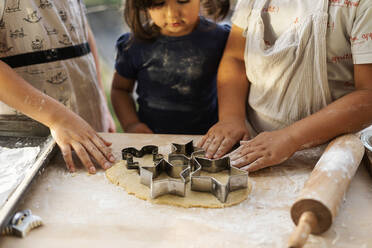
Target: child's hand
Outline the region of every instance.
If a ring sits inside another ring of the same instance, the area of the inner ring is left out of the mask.
[[[257,136],[251,140],[247,141],[240,141],[241,144],[239,148],[227,155],[231,160],[231,165],[239,168],[241,167],[248,171],[255,171],[263,168],[281,163],[288,159],[293,153],[297,151],[300,147],[289,134],[289,133],[283,130],[277,130],[279,131],[265,132],[261,133]]]
[[[152,134],[153,132],[147,125],[141,122],[135,122],[137,123],[130,124],[130,125],[126,127],[125,132],[132,133],[148,133]]]
[[[104,110],[104,115],[103,117],[106,122],[105,126],[104,127],[104,132],[115,133],[116,131],[116,127],[115,122],[112,115],[111,114],[106,103],[104,105],[105,112]]]
[[[70,112],[65,112],[63,118],[58,119],[51,125],[49,125],[52,135],[56,141],[60,148],[67,167],[70,172],[74,172],[76,168],[72,158],[72,148],[76,153],[82,163],[92,175],[96,172],[96,168],[91,160],[89,155],[93,156],[95,159],[103,169],[107,169],[111,167],[111,163],[116,161],[115,160],[110,148],[111,143],[106,141],[98,135],[88,123],[78,116]]]
[[[222,156],[228,152],[238,141],[243,140],[248,140],[250,136],[249,132],[245,124],[245,120],[231,120],[227,121],[221,121],[217,122],[214,126],[210,128],[208,132],[202,139],[197,146],[203,148],[206,152],[206,158],[218,158]]]
[[[109,124],[108,124],[109,126],[107,131],[110,133],[115,133],[116,131],[116,126],[113,118],[111,114],[109,114],[108,119]]]

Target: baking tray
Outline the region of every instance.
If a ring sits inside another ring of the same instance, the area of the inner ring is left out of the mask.
[[[26,172],[23,179],[10,194],[6,202],[1,206],[0,211],[0,230],[2,230],[9,222],[12,217],[16,211],[17,205],[22,198],[26,193],[33,180],[49,161],[56,152],[56,144],[54,140],[51,135],[46,136],[42,137],[36,136],[23,137],[17,136],[4,136],[4,134],[0,132],[0,146],[9,148],[13,148],[32,147],[39,146],[40,150],[32,166]]]

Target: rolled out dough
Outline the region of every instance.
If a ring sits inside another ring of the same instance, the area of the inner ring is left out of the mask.
[[[140,199],[147,200],[153,203],[170,205],[188,208],[194,207],[215,208],[222,208],[232,206],[240,203],[247,199],[251,189],[250,185],[247,189],[242,189],[229,193],[226,203],[221,203],[212,193],[202,192],[190,191],[190,181],[186,186],[186,196],[182,197],[169,194],[161,196],[155,199],[151,199],[150,194],[150,189],[146,186],[140,183],[140,177],[137,170],[128,170],[126,167],[126,161],[120,161],[106,171],[106,175],[110,182],[124,188],[128,194],[132,194]],[[213,176],[222,183],[226,183],[228,178],[228,170],[217,173],[206,173],[203,175]],[[146,157],[143,160],[139,159],[141,165],[148,165],[152,164],[151,157]],[[165,177],[167,176],[162,174],[159,178]]]

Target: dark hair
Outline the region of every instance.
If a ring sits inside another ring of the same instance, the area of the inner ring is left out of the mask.
[[[155,25],[151,24],[150,19],[146,10],[154,6],[154,0],[125,0],[124,14],[124,18],[127,24],[131,30],[134,37],[141,40],[151,40],[157,37],[160,33],[160,29]],[[224,19],[228,13],[230,8],[230,0],[200,0],[203,13],[216,21]]]

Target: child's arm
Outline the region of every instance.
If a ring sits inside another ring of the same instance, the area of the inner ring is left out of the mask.
[[[283,129],[271,132],[263,132],[253,139],[246,142],[242,142],[242,146],[231,154],[230,157],[233,165],[240,167],[247,165],[246,170],[253,171],[269,166],[277,164],[284,161],[295,152],[302,149],[312,147],[324,143],[337,136],[343,134],[356,132],[372,124],[372,64],[354,65],[354,78],[356,90],[340,98],[318,112],[303,119]]]
[[[111,94],[111,98],[112,102],[115,112],[124,131],[130,133],[153,133],[149,127],[145,124],[140,121],[137,115],[136,110],[135,103],[132,97],[135,79],[128,79],[121,76],[116,72],[115,72],[112,85]]]
[[[109,168],[111,164],[109,161],[114,162],[115,160],[109,148],[111,144],[103,139],[81,118],[57,101],[34,88],[20,77],[14,70],[0,60],[0,100],[12,107],[18,110],[49,127],[53,136],[60,148],[67,166],[70,171],[75,171],[75,165],[72,158],[72,154],[71,150],[75,150],[83,164],[87,168],[90,173],[95,173],[96,170],[88,154],[93,156],[101,166],[105,169]]]
[[[210,158],[213,157],[220,157],[230,150],[238,141],[248,139],[250,135],[245,123],[246,119],[246,106],[249,82],[246,77],[245,69],[244,56],[245,38],[242,36],[243,30],[237,26],[233,25],[222,57],[218,71],[217,85],[218,89],[219,121],[211,128],[198,145],[207,151],[206,156]]]
[[[94,58],[96,68],[97,76],[98,83],[105,101],[103,104],[104,104],[105,111],[103,119],[104,118],[107,122],[108,120],[108,130],[103,130],[105,131],[112,132],[116,132],[116,130],[115,123],[107,105],[107,100],[104,88],[102,83],[101,76],[100,66],[99,62],[99,58],[96,44],[93,33],[89,25],[90,24],[87,24],[88,28],[88,42],[92,52],[92,54]]]

